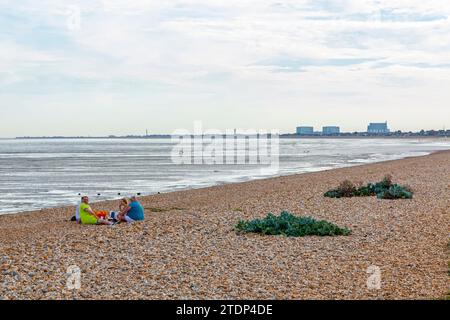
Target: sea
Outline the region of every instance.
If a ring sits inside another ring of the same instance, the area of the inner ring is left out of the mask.
[[[174,161],[173,152],[178,142],[168,139],[0,139],[0,214],[14,213],[75,204],[79,202],[80,195],[89,195],[92,201],[116,199],[133,194],[145,195],[245,181],[270,177],[325,170],[429,154],[434,151],[450,149],[450,139],[434,139],[354,138],[348,139],[296,138],[279,140],[276,157],[277,161],[276,170],[260,170],[268,164],[230,163],[221,164],[199,163],[181,163]]]

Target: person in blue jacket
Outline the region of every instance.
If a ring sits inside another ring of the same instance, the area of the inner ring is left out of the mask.
[[[134,195],[130,197],[130,201],[128,205],[118,214],[117,219],[119,221],[121,221],[131,223],[137,221],[143,221],[144,219],[144,209],[143,207],[137,199]]]

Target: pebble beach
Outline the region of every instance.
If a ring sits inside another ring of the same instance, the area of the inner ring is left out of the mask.
[[[0,299],[277,299],[442,299],[449,293],[450,215],[450,151],[441,151],[430,155],[311,173],[301,174],[154,195],[139,198],[146,211],[146,221],[137,223],[108,226],[83,226],[70,221],[75,209],[71,206],[0,216]],[[303,216],[325,219],[352,232],[349,236],[325,237],[310,236],[298,238],[237,233],[233,228],[239,220],[265,217],[270,212],[277,214],[284,210]],[[344,179],[364,183],[380,181],[387,174],[392,174],[394,182],[410,186],[415,194],[412,200],[381,200],[371,197],[330,199],[323,196],[324,192],[335,187]],[[80,288],[68,287],[68,270],[75,267],[80,269]],[[96,210],[117,210],[118,201],[105,201],[91,204]],[[367,282],[373,270],[379,270],[380,288],[368,287]]]

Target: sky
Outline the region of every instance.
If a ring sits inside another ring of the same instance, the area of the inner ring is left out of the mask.
[[[201,121],[204,129],[277,129],[284,133],[294,132],[297,125],[313,125],[317,130],[326,125],[339,125],[342,131],[365,131],[369,122],[388,122],[391,130],[450,129],[450,7],[447,0],[287,0],[205,0],[169,1],[131,0],[83,0],[75,1],[47,0],[0,0],[0,137],[26,136],[144,134],[146,129],[151,133],[170,133],[179,129],[193,130],[194,121]]]

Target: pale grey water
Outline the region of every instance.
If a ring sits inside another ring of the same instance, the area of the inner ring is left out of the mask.
[[[141,193],[145,195],[189,188],[196,188],[226,183],[243,181],[267,177],[269,175],[261,173],[260,166],[250,165],[175,165],[171,159],[171,151],[174,145],[170,139],[153,140],[149,139],[89,139],[85,140],[59,139],[48,140],[0,140],[0,214],[26,211],[62,205],[75,204],[79,199],[79,193],[88,194],[94,201],[119,198],[118,193],[125,195],[133,193]],[[436,150],[450,149],[449,140],[391,139],[280,139],[280,171],[274,175],[283,175],[315,171],[427,154]]]

